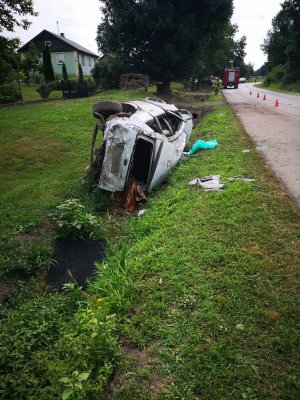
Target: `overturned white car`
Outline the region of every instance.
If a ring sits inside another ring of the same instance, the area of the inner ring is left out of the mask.
[[[193,126],[193,117],[189,111],[178,109],[175,105],[167,103],[161,99],[149,99],[120,103],[109,101],[97,103],[93,108],[93,115],[100,120],[94,130],[91,151],[91,160],[90,169],[91,175],[100,188],[111,192],[124,191],[130,178],[134,178],[137,183],[143,191],[148,192],[163,182],[166,178],[170,169],[178,162],[183,152],[186,143],[191,134]],[[98,130],[103,130],[103,141],[101,147],[95,151],[95,143]]]

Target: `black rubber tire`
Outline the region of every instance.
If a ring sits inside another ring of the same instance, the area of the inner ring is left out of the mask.
[[[105,120],[106,120],[108,116],[123,112],[123,108],[121,103],[113,101],[105,101],[97,103],[93,106],[93,114],[97,119],[98,117],[94,114],[96,113],[101,114]]]

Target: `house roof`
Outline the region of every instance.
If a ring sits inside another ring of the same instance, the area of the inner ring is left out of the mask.
[[[72,47],[74,49],[83,53],[84,53],[95,56],[95,57],[99,57],[99,55],[89,50],[75,42],[63,36],[59,35],[56,34],[45,29],[42,31],[37,35],[18,49],[18,52],[22,52],[22,51],[26,50],[30,43],[46,33],[50,36],[54,36],[54,37],[62,42],[66,43],[67,45]]]

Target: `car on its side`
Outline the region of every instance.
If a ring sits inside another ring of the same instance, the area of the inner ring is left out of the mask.
[[[241,77],[240,79],[239,77],[239,83],[246,83],[246,78],[245,77]]]
[[[165,180],[170,170],[181,158],[185,145],[191,134],[193,126],[193,116],[187,109],[178,109],[175,105],[156,98],[147,99],[120,103],[112,101],[101,102],[94,105],[93,110],[93,115],[100,120],[94,130],[91,151],[90,174],[99,187],[110,192],[124,191],[130,178],[134,178],[137,184],[143,191],[148,192]],[[103,143],[95,152],[95,143],[98,130],[103,130]]]

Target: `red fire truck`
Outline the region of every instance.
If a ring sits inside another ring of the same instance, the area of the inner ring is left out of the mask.
[[[240,71],[239,68],[226,68],[224,71],[223,82],[223,86],[225,90],[228,87],[234,87],[236,90],[238,87],[240,75]]]

